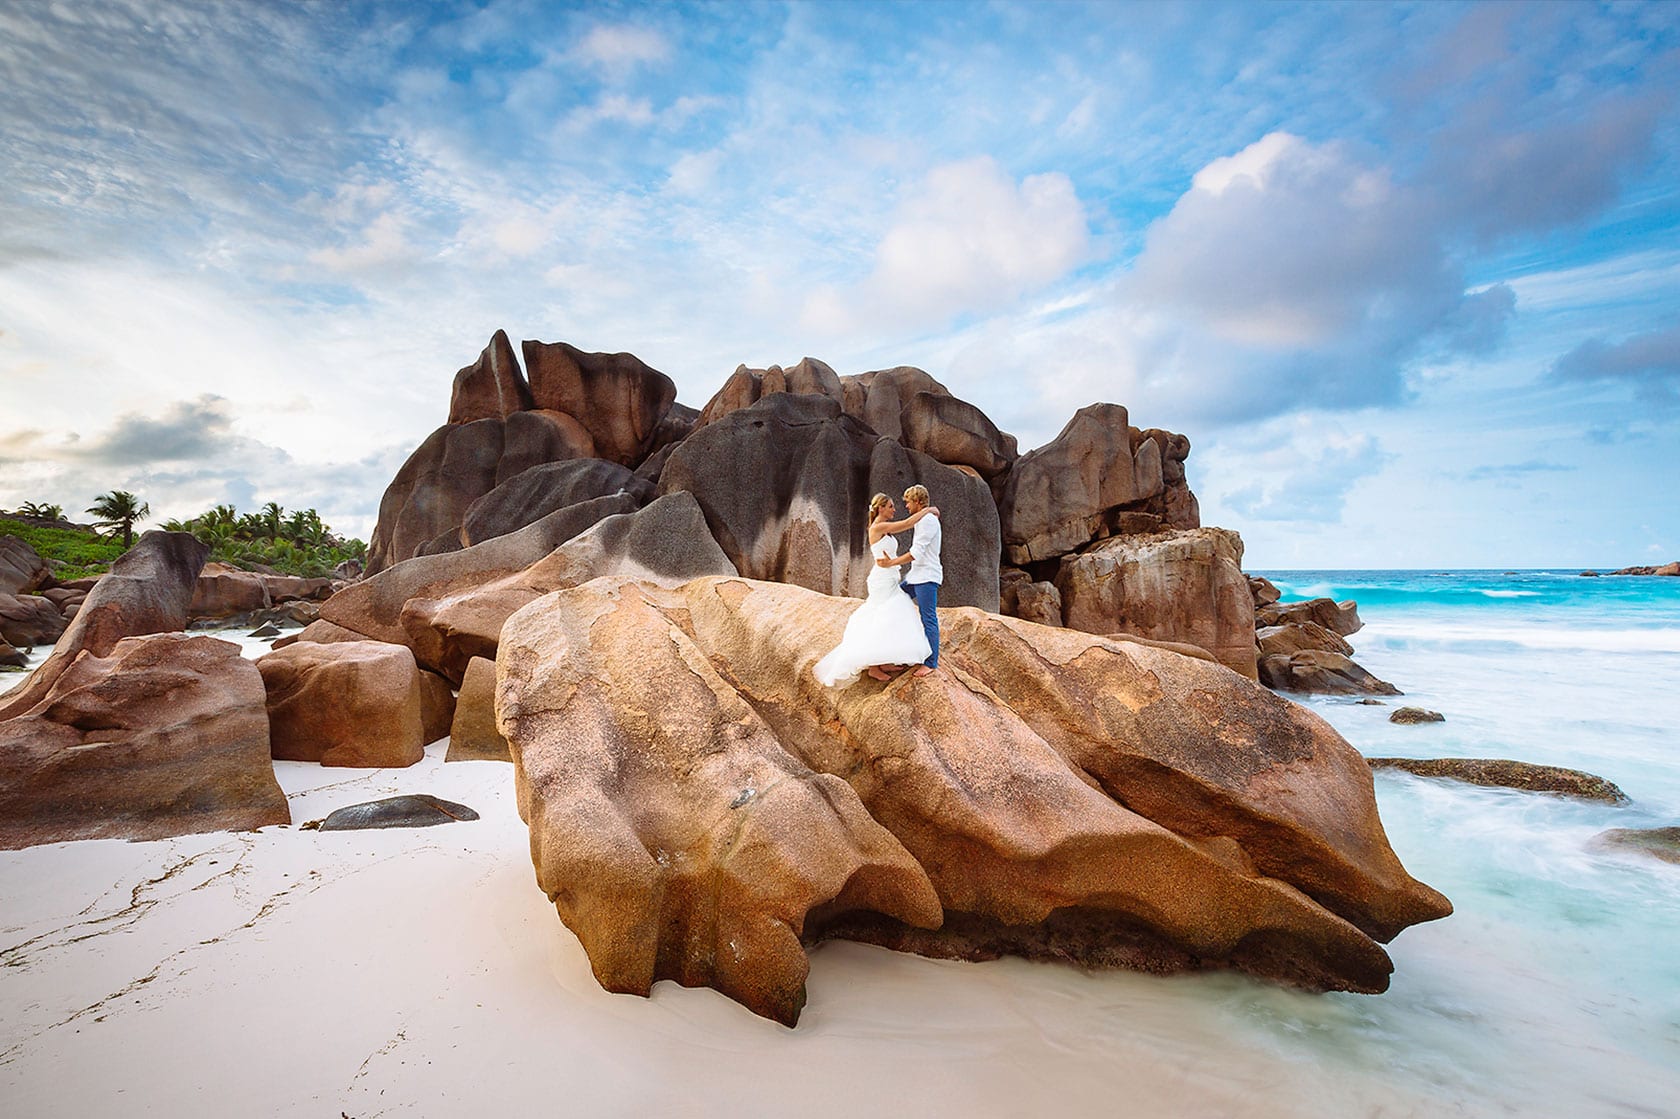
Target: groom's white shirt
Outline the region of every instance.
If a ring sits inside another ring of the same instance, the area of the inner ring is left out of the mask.
[[[937,514],[930,513],[915,524],[910,551],[913,558],[904,581],[908,584],[924,583],[943,584],[943,571],[940,558],[942,531]]]

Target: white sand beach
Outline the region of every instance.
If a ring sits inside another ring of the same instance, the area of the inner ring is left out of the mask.
[[[1099,974],[1019,961],[974,964],[934,961],[841,942],[814,950],[807,1011],[794,1031],[756,1017],[715,992],[658,984],[651,999],[606,994],[594,981],[582,950],[534,884],[524,827],[514,810],[511,766],[491,762],[443,763],[443,741],[410,770],[334,770],[297,762],[275,764],[296,822],[254,833],[193,835],[157,842],[90,841],[0,853],[0,1111],[10,1117],[170,1116],[679,1115],[1044,1115],[1416,1114],[1395,1091],[1361,1076],[1312,1070],[1234,1038],[1206,1000],[1181,997],[1196,979]],[[296,827],[337,807],[404,792],[427,792],[473,806],[482,819],[430,828],[321,833]]]

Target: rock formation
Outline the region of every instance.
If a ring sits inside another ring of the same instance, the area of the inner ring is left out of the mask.
[[[505,419],[512,414],[533,408],[531,392],[521,372],[510,341],[504,331],[498,329],[475,363],[460,370],[455,376],[447,423],[460,424],[482,419]]]
[[[1431,723],[1445,722],[1445,717],[1441,713],[1414,706],[1403,706],[1390,713],[1388,718],[1389,722],[1400,725],[1419,725]]]
[[[492,660],[474,656],[466,667],[455,707],[446,762],[478,760],[512,761],[508,744],[496,725],[494,702],[496,667]]]
[[[1383,695],[1404,694],[1393,685],[1374,676],[1345,655],[1325,650],[1308,649],[1289,654],[1269,654],[1258,659],[1258,679],[1267,686],[1282,691],[1316,694],[1349,695],[1360,694]]]
[[[563,342],[550,344],[527,340],[522,347],[535,407],[574,416],[595,441],[596,456],[634,468],[652,450],[661,422],[675,400],[676,388],[669,378],[627,353],[589,353]]]
[[[673,450],[660,477],[660,493],[690,492],[699,503],[711,534],[737,569],[748,577],[793,583],[830,594],[862,595],[870,566],[866,519],[869,496],[882,491],[897,499],[912,484],[926,485],[944,523],[942,604],[998,609],[998,521],[990,492],[981,478],[946,465],[884,437],[842,411],[838,402],[829,396],[776,393],[706,424]]]
[[[16,646],[30,647],[55,643],[69,625],[58,607],[51,601],[43,596],[28,594],[18,595],[0,594],[0,639]]]
[[[1594,837],[1591,846],[1598,849],[1625,850],[1639,852],[1670,863],[1680,863],[1680,827],[1661,827],[1637,829],[1621,828],[1608,829]]]
[[[1551,793],[1576,798],[1615,804],[1627,802],[1628,798],[1615,784],[1603,778],[1583,771],[1503,759],[1446,758],[1442,759],[1412,759],[1385,757],[1373,757],[1366,760],[1373,769],[1398,769],[1418,776],[1454,779],[1475,785],[1510,788],[1533,792]]]
[[[1208,650],[1224,665],[1251,679],[1256,678],[1254,610],[1247,580],[1241,569],[1242,543],[1237,534],[1224,529],[1198,528],[1174,533],[1115,537],[1083,552],[1063,557],[1055,580],[1064,625],[1091,633],[1125,632],[1151,638],[1187,642]]]
[[[272,773],[261,676],[236,645],[207,637],[169,633],[83,642],[78,656],[60,666],[43,685],[33,678],[25,685],[27,706],[10,697],[0,724],[0,849],[106,837],[150,839],[203,831],[247,829],[291,821],[286,799]]]
[[[607,578],[539,598],[509,618],[501,634],[496,711],[515,758],[520,811],[530,826],[537,880],[586,948],[597,977],[609,990],[645,993],[657,978],[714,987],[759,1013],[790,1024],[804,1003],[805,943],[837,934],[932,954],[977,958],[1005,951],[1156,970],[1233,966],[1315,988],[1382,991],[1393,966],[1377,942],[1451,910],[1445,898],[1407,876],[1384,838],[1365,761],[1318,718],[1215,665],[1148,647],[963,609],[946,611],[942,672],[883,686],[866,679],[837,693],[814,684],[810,667],[837,639],[855,604],[786,585],[712,577],[669,589]]]
[[[661,498],[642,509],[607,517],[557,543],[552,538],[572,526],[556,530],[546,520],[520,531],[449,555],[411,559],[341,592],[323,606],[322,619],[372,639],[407,645],[421,665],[459,684],[472,657],[495,658],[502,623],[516,610],[544,594],[607,574],[625,574],[657,583],[676,583],[702,575],[735,572],[707,531],[699,507],[689,493],[674,493]],[[580,507],[574,506],[549,516],[559,519]]]
[[[462,523],[461,542],[466,547],[516,531],[566,507],[621,493],[633,498],[638,506],[652,499],[654,486],[623,465],[596,458],[575,458],[532,466],[492,489],[468,508]]]
[[[14,596],[32,592],[48,584],[51,578],[51,571],[47,562],[25,541],[13,535],[0,535],[0,595]]]
[[[420,761],[425,754],[421,675],[411,652],[404,646],[375,641],[326,643],[300,642],[265,655],[255,663],[264,684],[273,758],[317,762],[325,766],[404,767]]]

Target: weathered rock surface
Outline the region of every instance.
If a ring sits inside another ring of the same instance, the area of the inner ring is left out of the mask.
[[[1393,966],[1376,940],[1451,911],[1443,897],[1407,876],[1383,835],[1365,762],[1319,718],[1216,666],[1160,650],[960,609],[945,612],[942,670],[928,677],[828,691],[810,677],[814,661],[836,642],[855,604],[790,586],[714,577],[667,589],[607,578],[540,598],[510,618],[502,634],[496,709],[514,753],[520,810],[530,827],[537,880],[583,944],[603,987],[644,994],[658,978],[714,987],[763,1015],[792,1023],[804,1002],[805,943],[836,934],[934,954],[977,958],[1003,950],[1154,970],[1232,966],[1314,987],[1382,991]]]
[[[1393,685],[1376,677],[1343,654],[1322,650],[1308,649],[1290,654],[1272,654],[1259,657],[1258,666],[1258,679],[1268,687],[1290,692],[1316,694],[1357,694],[1398,695],[1403,693]]]
[[[536,407],[565,413],[577,419],[593,438],[596,456],[630,467],[637,466],[653,447],[660,424],[676,398],[674,382],[630,353],[589,353],[563,342],[550,344],[527,339],[522,345],[530,388]]]
[[[1353,647],[1340,635],[1315,622],[1303,621],[1258,628],[1256,635],[1260,656],[1281,655],[1285,656],[1305,650],[1321,650],[1351,656]]]
[[[422,742],[428,745],[441,739],[450,734],[456,706],[456,696],[449,680],[431,671],[421,670],[419,674],[422,728]]]
[[[513,413],[530,409],[533,405],[530,390],[522,374],[511,344],[505,332],[498,329],[475,363],[460,370],[454,380],[448,418],[449,424],[460,424],[488,418],[504,419]]]
[[[903,421],[906,410],[917,395],[924,393],[942,397],[951,397],[949,390],[925,371],[915,367],[901,366],[889,369],[872,371],[840,378],[843,411],[864,423],[881,436],[902,442],[906,442]]]
[[[1413,706],[1402,706],[1389,714],[1389,722],[1404,725],[1418,725],[1430,723],[1444,722],[1445,718],[1441,713]]]
[[[867,506],[872,493],[883,492],[897,499],[910,484],[924,484],[942,515],[944,580],[940,603],[998,609],[999,540],[996,507],[983,480],[884,438],[841,411],[836,400],[822,395],[777,393],[703,426],[673,451],[660,476],[659,493],[691,492],[699,504],[712,535],[738,570],[753,578],[793,583],[826,593],[862,596],[873,561],[868,553]],[[908,532],[900,538],[901,550],[909,546]]]
[[[17,649],[2,639],[0,639],[0,667],[22,668],[26,666],[28,658],[22,651]]]
[[[1594,837],[1591,846],[1598,848],[1633,850],[1672,863],[1680,863],[1680,826],[1642,829],[1609,829]]]
[[[1419,776],[1449,778],[1480,786],[1504,787],[1534,792],[1549,793],[1609,803],[1624,803],[1628,798],[1613,782],[1583,771],[1503,759],[1416,759],[1374,757],[1367,759],[1370,767],[1399,769]]]
[[[1097,634],[1124,632],[1161,640],[1185,642],[1204,648],[1223,664],[1253,680],[1256,676],[1255,626],[1251,592],[1241,569],[1242,543],[1237,533],[1218,528],[1200,528],[1156,535],[1114,537],[1084,552],[1062,558],[1055,581],[1065,626]]]
[[[947,394],[920,391],[905,405],[900,417],[901,443],[947,465],[968,466],[989,481],[1007,471],[1018,456],[1016,438],[999,431],[978,407]]]
[[[0,638],[13,645],[29,647],[55,643],[67,628],[67,622],[56,605],[46,597],[30,594],[20,595],[0,594]]]
[[[770,395],[781,393],[822,395],[838,403],[843,403],[842,380],[829,365],[817,359],[806,357],[789,369],[775,364],[766,369],[753,369],[741,364],[699,414],[695,427],[704,426],[751,405]]]
[[[261,676],[234,644],[207,637],[170,633],[82,643],[80,654],[41,688],[30,687],[32,703],[0,720],[0,849],[94,838],[153,839],[202,831],[247,829],[290,821],[286,799],[273,774]]]
[[[37,590],[51,580],[51,570],[46,560],[37,553],[30,544],[18,537],[9,534],[0,536],[0,595],[14,596]]]
[[[34,708],[50,691],[59,675],[65,672],[84,651],[99,659],[108,656],[122,638],[184,630],[188,620],[187,610],[209,548],[187,533],[152,531],[142,535],[93,586],[73,620],[58,639],[53,651],[24,684],[0,696],[0,721]]]
[[[1278,602],[1281,597],[1281,591],[1266,578],[1249,575],[1248,580],[1256,609]]]
[[[597,457],[594,439],[578,420],[563,412],[539,409],[513,413],[504,420],[503,450],[496,469],[496,483],[500,485],[541,464],[572,459]]]
[[[266,692],[272,754],[277,760],[316,761],[325,766],[405,767],[420,761],[424,754],[421,678],[412,653],[404,646],[375,641],[326,643],[302,642],[268,653],[256,661]]]
[[[469,661],[464,673],[451,727],[446,762],[479,760],[512,761],[507,741],[496,725],[494,705],[496,671],[494,661],[475,656]]]
[[[273,602],[264,576],[220,562],[205,563],[198,577],[188,612],[190,618],[221,618],[267,609]]]
[[[376,526],[369,542],[367,570],[370,574],[417,554],[419,548],[445,533],[457,531],[472,503],[495,487],[504,445],[505,424],[499,419],[484,419],[441,427],[426,438],[398,471],[382,497]]]
[[[698,576],[734,573],[734,569],[707,531],[699,506],[688,493],[676,493],[659,499],[641,510],[605,518],[533,562],[509,572],[495,573],[499,556],[488,557],[489,562],[439,571],[436,578],[399,568],[353,587],[327,603],[329,619],[378,639],[405,642],[423,666],[460,682],[472,657],[495,658],[502,624],[512,613],[539,596],[604,575],[619,574],[663,584],[675,584]],[[477,547],[493,548],[506,536]],[[466,558],[479,549],[473,548],[456,555]]]
[[[575,504],[621,493],[631,496],[639,506],[652,499],[654,486],[623,465],[596,458],[577,458],[536,465],[496,486],[467,509],[462,525],[461,538],[467,547],[523,528],[549,514]]]
[[[1301,602],[1277,603],[1256,608],[1255,615],[1257,625],[1268,627],[1311,622],[1341,636],[1351,636],[1363,627],[1357,613],[1357,604],[1350,600],[1338,603],[1326,596]]]
[[[420,827],[480,819],[479,814],[468,806],[426,794],[409,794],[344,807],[336,810],[319,822],[317,830],[328,831]]]
[[[1096,537],[1106,512],[1153,496],[1141,485],[1131,446],[1127,410],[1119,405],[1100,404],[1081,409],[1052,441],[1021,456],[1015,463],[998,503],[1007,560],[1019,564],[1052,559],[1082,546]],[[1157,491],[1162,481],[1157,447],[1153,481]]]

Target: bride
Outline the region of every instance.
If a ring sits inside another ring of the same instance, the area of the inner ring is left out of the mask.
[[[876,493],[869,504],[871,555],[876,562],[867,579],[867,598],[848,621],[840,644],[818,662],[813,671],[817,680],[828,688],[849,684],[865,668],[873,679],[884,681],[891,679],[883,668],[921,663],[931,652],[915,602],[900,589],[902,568],[888,564],[899,555],[893,534],[913,527],[922,517],[938,510],[930,506],[899,522],[892,519],[899,512],[889,496]]]

